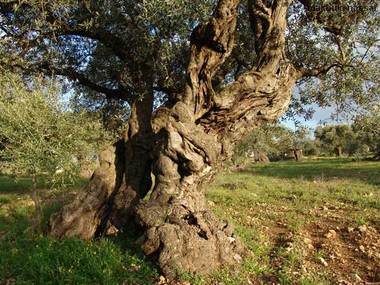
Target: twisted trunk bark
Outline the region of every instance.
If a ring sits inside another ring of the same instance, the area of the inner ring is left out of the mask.
[[[142,100],[133,101],[128,127],[123,136],[117,143],[101,152],[99,157],[100,165],[95,171],[90,181],[82,193],[72,202],[64,207],[50,218],[49,225],[49,234],[57,238],[66,237],[77,237],[83,239],[90,239],[103,233],[127,230],[126,226],[134,226],[134,208],[140,200],[145,197],[151,186],[151,157],[150,153],[152,146],[151,127],[150,122],[153,103],[153,94],[149,92]]]
[[[200,47],[195,43],[192,48],[192,55],[188,70],[189,83],[181,100],[170,108],[162,108],[155,115],[153,122],[153,129],[156,136],[155,161],[153,169],[156,179],[156,183],[149,201],[140,204],[137,209],[137,216],[146,233],[143,249],[146,255],[158,254],[158,262],[165,275],[176,275],[183,272],[209,273],[223,266],[234,266],[240,263],[247,252],[227,222],[218,220],[206,206],[204,192],[202,185],[210,180],[222,161],[231,155],[233,145],[243,136],[264,120],[275,120],[284,112],[289,103],[292,89],[298,76],[298,72],[286,59],[284,55],[287,1],[276,1],[272,9],[268,10],[271,28],[263,31],[265,40],[261,43],[258,64],[251,70],[242,75],[237,81],[229,85],[217,95],[212,88],[211,80],[217,69],[232,50],[238,1],[220,1],[214,16],[210,22],[196,29],[198,39],[213,35],[208,41],[216,42],[225,49],[224,54],[207,46]],[[202,36],[202,31],[208,32]]]
[[[274,0],[270,7],[259,1],[251,1],[253,25],[257,42],[256,50],[258,57],[257,64],[217,94],[212,88],[212,79],[218,69],[233,50],[239,0],[220,0],[210,21],[196,28],[193,33],[191,56],[187,73],[188,81],[184,92],[173,105],[160,108],[154,115],[152,123],[143,106],[137,103],[131,117],[129,134],[125,140],[120,142],[120,152],[116,146],[116,157],[109,149],[103,157],[101,167],[95,173],[87,192],[51,219],[51,234],[58,237],[67,236],[76,236],[90,239],[94,234],[103,232],[112,225],[124,230],[135,215],[144,232],[143,249],[145,254],[156,257],[163,274],[173,276],[183,272],[209,273],[223,266],[234,266],[240,263],[247,252],[227,222],[218,220],[206,206],[203,185],[211,180],[221,163],[231,155],[233,146],[243,136],[263,121],[275,120],[284,112],[289,103],[292,89],[300,73],[286,59],[285,48],[286,15],[290,0]],[[141,201],[149,189],[151,165],[155,176],[155,185],[148,201]],[[138,133],[133,132],[133,123],[140,120],[143,127]]]

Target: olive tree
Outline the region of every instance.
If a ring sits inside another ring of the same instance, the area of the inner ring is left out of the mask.
[[[85,112],[75,113],[68,111],[60,99],[59,92],[59,87],[55,82],[38,78],[26,83],[20,77],[13,74],[6,73],[0,75],[0,137],[4,143],[0,152],[3,166],[15,176],[26,176],[32,178],[32,197],[36,207],[36,226],[40,225],[42,215],[37,182],[38,178],[42,178],[47,183],[53,186],[60,186],[74,181],[79,172],[80,165],[78,157],[87,157],[97,152],[102,143],[106,142],[106,134],[102,129],[100,120],[89,117]]]
[[[329,154],[334,154],[340,158],[344,153],[349,153],[350,143],[356,140],[356,136],[352,129],[350,125],[327,125],[325,126],[318,126],[315,131],[315,135],[316,139],[320,142],[322,149]]]
[[[247,252],[229,224],[216,218],[206,205],[203,185],[209,182],[223,163],[231,157],[234,146],[243,136],[264,122],[274,121],[286,111],[291,100],[293,87],[298,83],[308,86],[316,82],[332,91],[338,83],[348,91],[339,93],[354,101],[356,92],[349,92],[351,88],[368,88],[377,85],[377,79],[362,71],[375,69],[378,51],[377,41],[379,21],[376,3],[360,0],[351,1],[287,0],[250,0],[186,1],[180,0],[130,1],[126,0],[108,1],[9,1],[0,2],[1,47],[0,60],[4,66],[28,74],[36,72],[67,77],[84,88],[88,98],[113,100],[130,105],[130,118],[122,139],[103,155],[102,162],[88,187],[89,191],[78,197],[50,219],[51,235],[58,237],[76,237],[88,239],[106,232],[111,227],[127,232],[137,223],[141,231],[142,248],[146,254],[156,258],[164,274],[175,275],[181,272],[208,273],[221,267],[238,264]],[[308,92],[314,101],[324,104],[331,99],[318,92]],[[151,171],[156,177],[152,186]]]
[[[357,115],[352,126],[353,130],[357,135],[357,139],[359,146],[367,146],[368,150],[375,154],[375,159],[380,159],[380,124],[379,105],[375,103],[373,106],[360,114]]]

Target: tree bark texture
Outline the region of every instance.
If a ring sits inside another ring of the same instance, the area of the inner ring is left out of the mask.
[[[101,152],[99,157],[100,165],[95,171],[90,181],[82,193],[71,203],[65,206],[50,218],[50,227],[49,234],[55,237],[77,237],[83,239],[89,239],[115,229],[122,230],[133,221],[133,208],[144,197],[151,187],[151,157],[150,153],[151,147],[151,127],[150,123],[152,110],[153,100],[152,94],[147,94],[141,101],[137,100],[133,103],[128,127],[123,136],[117,143]]]
[[[221,221],[207,208],[203,185],[211,180],[221,163],[231,156],[234,144],[263,121],[273,121],[283,114],[289,104],[293,86],[301,74],[285,57],[285,37],[287,9],[291,1],[278,0],[269,5],[259,1],[249,1],[252,26],[256,42],[257,64],[219,92],[213,90],[212,79],[218,69],[233,50],[239,0],[220,0],[210,20],[195,29],[191,38],[191,55],[187,73],[188,80],[184,92],[171,105],[161,107],[150,117],[147,106],[152,102],[144,96],[146,102],[136,102],[130,120],[127,135],[113,148],[105,151],[101,157],[101,166],[95,172],[86,192],[50,219],[51,233],[55,237],[74,236],[87,239],[115,227],[120,230],[126,230],[135,219],[143,231],[142,247],[146,255],[156,258],[163,273],[168,276],[173,276],[186,272],[206,274],[225,266],[237,266],[248,252],[236,236],[229,222]],[[155,177],[154,187],[149,198],[143,200],[151,186],[150,174],[152,170]]]
[[[293,153],[295,161],[302,161],[303,157],[303,154],[302,149],[293,149]]]

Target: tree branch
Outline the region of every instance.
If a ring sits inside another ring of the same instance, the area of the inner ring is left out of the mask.
[[[108,48],[119,58],[124,61],[126,60],[128,55],[123,48],[124,44],[123,40],[114,35],[111,34],[104,31],[100,31],[94,32],[80,28],[77,29],[73,28],[65,27],[67,28],[60,31],[58,31],[58,36],[77,36],[92,39],[97,41],[101,43]]]
[[[329,71],[335,68],[338,68],[343,69],[347,67],[350,68],[354,68],[354,66],[350,64],[345,64],[337,62],[336,62],[326,66],[311,69],[300,67],[297,68],[299,73],[299,74],[298,78],[307,77],[317,77],[322,75],[326,75]]]
[[[95,83],[88,78],[84,75],[78,72],[71,68],[66,68],[60,69],[52,66],[47,63],[44,63],[37,66],[34,66],[33,69],[36,69],[48,75],[59,75],[64,76],[74,81],[77,81],[84,86],[88,87],[97,92],[105,95],[107,99],[121,100],[130,102],[131,98],[129,97],[127,92],[124,88],[112,89],[105,87]]]
[[[110,49],[113,53],[123,61],[127,59],[127,54],[123,48],[125,45],[124,41],[120,38],[104,30],[91,31],[79,26],[79,23],[75,26],[70,25],[67,23],[62,21],[54,12],[44,7],[44,11],[43,11],[46,22],[53,26],[58,26],[57,30],[52,29],[51,32],[45,32],[43,36],[47,37],[62,36],[68,36],[73,35],[81,37],[89,38],[101,42],[105,46]],[[12,2],[0,3],[0,13],[11,13],[15,14],[19,12],[15,9],[16,5],[19,5],[18,10],[23,9],[27,9],[34,8],[29,4],[24,3],[20,4],[19,1],[10,1]],[[88,18],[83,18],[82,21],[86,20]],[[35,8],[39,10],[39,7],[34,7]]]
[[[196,117],[200,116],[210,108],[213,102],[213,97],[215,93],[212,84],[212,80],[218,69],[232,52],[235,43],[235,39],[237,16],[237,8],[240,0],[219,0],[213,16],[207,23],[200,25],[194,29],[191,39],[191,56],[187,71],[187,83],[182,100],[192,108]]]
[[[337,63],[330,64],[332,65],[317,68],[311,69],[304,68],[302,67],[298,68],[300,75],[299,77],[316,77],[327,74],[331,69],[338,67],[342,67],[342,65],[338,63]]]

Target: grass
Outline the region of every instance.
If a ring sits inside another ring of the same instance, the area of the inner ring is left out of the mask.
[[[239,271],[222,270],[209,277],[187,275],[182,277],[192,284],[301,284],[334,284],[342,276],[354,276],[353,271],[364,278],[371,277],[368,266],[376,267],[376,261],[359,254],[354,250],[358,245],[345,229],[349,227],[356,228],[363,225],[373,228],[373,240],[379,240],[380,224],[380,163],[372,162],[356,162],[347,160],[324,160],[297,162],[281,162],[264,165],[253,165],[240,172],[228,172],[220,174],[216,179],[207,195],[214,213],[222,218],[226,218],[235,226],[237,233],[253,254],[245,262]],[[123,284],[154,284],[159,274],[156,267],[144,258],[138,250],[125,245],[127,241],[103,239],[92,241],[66,240],[58,241],[43,237],[29,237],[25,232],[29,225],[33,207],[25,202],[24,187],[28,185],[26,179],[14,185],[7,177],[0,177],[0,281],[16,279],[18,284]],[[331,229],[335,229],[339,238],[330,241],[323,235]],[[46,210],[46,216],[60,205],[52,204]],[[332,257],[332,252],[337,255],[336,249],[341,250],[342,257]],[[305,243],[306,238],[310,239],[313,245],[308,249]],[[328,268],[321,264],[321,258],[329,263]],[[340,258],[353,257],[345,264]],[[366,242],[371,243],[370,236],[366,236]]]
[[[31,179],[29,178],[21,178],[17,179],[17,180],[10,176],[5,175],[1,175],[0,178],[0,192],[1,194],[8,193],[12,194],[17,193],[24,193],[28,191],[28,189],[30,189],[32,185]]]
[[[253,274],[257,284],[333,284],[332,276],[338,267],[324,268],[313,255],[322,256],[323,249],[314,249],[309,257],[305,249],[304,238],[309,235],[313,235],[313,242],[320,246],[325,239],[323,230],[342,228],[342,236],[346,227],[357,227],[364,224],[380,229],[380,163],[374,162],[356,162],[346,159],[344,160],[325,160],[297,162],[290,161],[251,166],[240,172],[225,173],[218,176],[212,189],[208,194],[208,199],[214,202],[214,212],[221,217],[227,217],[235,226],[239,235],[254,254],[246,266],[239,274],[247,278]],[[349,241],[345,241],[335,247],[349,248],[354,246]],[[310,263],[308,272],[304,271],[305,264]],[[229,283],[218,277],[215,281]],[[380,236],[376,235],[373,240],[378,240]],[[345,254],[356,255],[350,251]],[[229,185],[236,184],[236,189]],[[324,229],[318,232],[317,227]],[[347,272],[341,272],[343,276]]]
[[[130,245],[125,247],[126,241],[121,239],[100,239],[92,241],[84,241],[73,239],[55,240],[45,236],[31,236],[28,231],[31,224],[31,217],[33,213],[34,207],[30,200],[28,188],[31,184],[29,179],[23,179],[16,182],[9,176],[0,176],[0,284],[10,284],[15,281],[19,284],[153,284],[158,275],[157,268],[143,257],[142,252]],[[45,205],[44,210],[45,226],[49,216],[61,206],[60,202],[54,202],[54,200],[60,200],[60,193],[54,192],[50,193],[46,190],[42,190],[46,200],[53,202]],[[82,185],[84,181],[79,181],[77,188]],[[45,187],[42,183],[39,187]]]
[[[29,206],[20,206],[7,211],[0,212],[0,283],[12,280],[17,280],[17,284],[142,284],[153,284],[154,279],[158,276],[157,270],[150,262],[146,261],[140,252],[132,252],[121,245],[118,241],[107,239],[100,239],[92,241],[83,241],[74,239],[56,240],[43,236],[34,237],[29,235],[27,230],[30,225],[30,217],[34,208]]]

